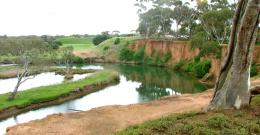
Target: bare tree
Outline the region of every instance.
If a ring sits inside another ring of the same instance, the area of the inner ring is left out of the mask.
[[[260,9],[260,0],[240,0],[237,5],[237,7],[233,21],[228,51],[228,55],[224,64],[222,65],[219,77],[215,87],[215,92],[212,100],[208,109],[231,108],[235,107],[239,109],[243,106],[249,105],[250,95],[250,68],[252,56],[252,51],[255,45],[257,31],[259,23]]]
[[[30,54],[27,52],[23,54],[22,57],[23,68],[22,71],[19,71],[18,69],[17,74],[17,82],[15,87],[13,91],[9,97],[8,100],[13,100],[15,97],[21,84],[25,82],[30,79],[32,79],[36,76],[31,76],[30,78],[29,74],[30,75],[29,67],[30,61]]]

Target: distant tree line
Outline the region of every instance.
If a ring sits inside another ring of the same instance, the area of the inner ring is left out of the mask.
[[[234,14],[235,4],[233,3],[229,3],[228,0],[211,0],[207,1],[197,0],[196,6],[191,6],[191,2],[184,2],[180,0],[137,0],[136,6],[140,7],[139,8],[139,13],[140,21],[139,26],[137,30],[140,34],[147,38],[165,38],[169,37],[177,39],[191,39],[193,35],[200,34],[207,37],[204,37],[209,40],[214,40],[220,44],[225,42],[226,43],[228,39],[231,27],[232,19]],[[147,5],[150,4],[153,6],[147,11]]]

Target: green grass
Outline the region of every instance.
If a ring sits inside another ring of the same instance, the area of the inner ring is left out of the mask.
[[[75,50],[81,50],[93,48],[95,47],[93,43],[92,42],[93,37],[78,38],[74,37],[68,37],[64,38],[60,38],[56,40],[62,42],[63,46],[64,47],[68,46],[72,46],[74,49]]]
[[[29,90],[18,92],[17,96],[16,97],[13,101],[9,101],[7,100],[9,93],[3,94],[0,95],[0,109],[3,109],[16,106],[16,107],[21,108],[28,106],[28,105],[42,102],[54,100],[62,96],[67,95],[72,91],[78,88],[82,88],[87,85],[96,84],[100,84],[98,83],[118,78],[117,77],[117,74],[114,72],[106,70],[98,72],[91,76],[81,80],[73,82],[69,82],[61,84],[35,88]]]
[[[73,50],[78,50],[91,49],[92,49],[96,47],[92,44],[65,44],[61,47],[66,47],[71,46],[75,49]]]
[[[74,37],[67,37],[63,38],[60,38],[56,40],[59,41],[63,43],[64,44],[92,44],[92,41],[93,37],[78,38]]]
[[[243,135],[260,134],[260,117],[254,114],[259,113],[260,105],[259,107],[240,109],[242,110],[225,110],[205,113],[203,112],[194,112],[179,114],[175,114],[160,118],[160,119],[145,122],[145,123],[138,125],[131,126],[119,132],[115,133],[117,135],[218,135],[222,134],[239,135]],[[260,101],[258,104],[259,105]]]

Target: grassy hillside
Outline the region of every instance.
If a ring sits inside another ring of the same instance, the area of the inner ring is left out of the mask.
[[[74,48],[74,50],[81,50],[86,49],[93,48],[95,47],[92,42],[93,37],[86,37],[82,38],[72,37],[64,37],[66,38],[61,38],[56,40],[59,41],[63,43],[63,47],[69,46],[73,46]]]
[[[120,51],[122,49],[134,42],[134,41],[139,38],[137,37],[115,37],[111,38],[103,42],[97,46],[97,48],[98,52],[104,56],[105,56],[106,59],[114,60],[118,60]],[[118,40],[119,38],[119,41],[116,45],[115,41]]]
[[[63,43],[64,44],[92,44],[92,41],[93,37],[86,37],[82,38],[72,37],[66,37],[64,38],[60,38],[56,40],[59,41]]]

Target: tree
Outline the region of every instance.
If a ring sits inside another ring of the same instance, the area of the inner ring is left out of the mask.
[[[65,79],[72,79],[73,77],[73,76],[70,72],[71,67],[73,60],[74,55],[73,54],[73,47],[71,46],[67,46],[69,47],[65,47],[61,49],[62,59],[62,60],[66,67],[65,70]]]
[[[212,100],[208,109],[231,108],[235,107],[239,109],[243,106],[249,105],[250,95],[250,68],[252,56],[252,51],[255,45],[257,31],[259,23],[260,13],[260,0],[240,0],[237,5],[235,16],[233,22],[229,44],[228,53],[226,60],[221,69],[219,77],[215,86],[215,92]]]
[[[97,35],[94,37],[92,41],[94,45],[98,45],[104,41],[110,38],[111,37],[107,34],[109,33],[105,33],[103,31],[101,35]]]
[[[32,79],[36,76],[29,77],[30,74],[29,65],[31,61],[32,57],[32,53],[28,52],[27,52],[23,54],[21,58],[22,58],[23,66],[23,67],[22,71],[19,71],[18,69],[17,74],[17,82],[15,87],[13,91],[10,95],[8,99],[9,100],[13,100],[15,97],[21,84],[25,82],[30,79]]]
[[[205,12],[202,14],[200,19],[203,27],[205,31],[211,39],[216,40],[219,44],[223,44],[225,40],[226,41],[227,41],[227,37],[229,37],[228,33],[230,30],[231,23],[231,19],[233,15],[233,11],[231,9],[227,8],[223,8],[223,9],[216,10],[212,10]]]
[[[168,8],[163,8],[159,6],[156,7],[151,9],[145,13],[141,14],[140,17],[140,23],[138,29],[138,30],[140,33],[141,34],[148,38],[148,37],[155,36],[159,37],[161,35],[165,36],[166,35],[170,33],[172,22],[171,18],[172,18],[171,10]]]

